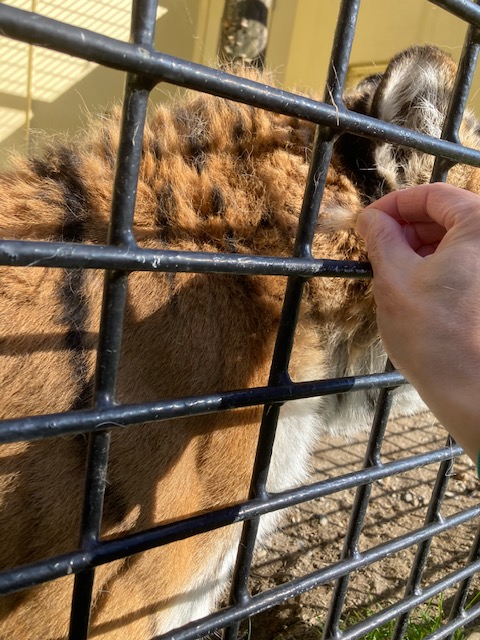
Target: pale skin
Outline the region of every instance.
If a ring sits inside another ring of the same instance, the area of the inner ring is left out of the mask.
[[[373,284],[379,331],[392,362],[416,388],[427,405],[475,463],[480,447],[480,196],[445,184],[430,184],[390,193],[365,209],[358,218],[357,229],[365,241],[374,272]]]

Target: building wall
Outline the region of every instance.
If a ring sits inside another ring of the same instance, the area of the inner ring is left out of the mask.
[[[363,0],[359,14],[355,39],[350,62],[354,68],[361,68],[367,73],[383,68],[394,54],[410,45],[430,42],[443,47],[458,61],[466,29],[465,24],[445,11],[424,0]],[[268,55],[268,64],[278,71],[280,80],[287,87],[295,86],[305,90],[323,90],[338,12],[339,2],[335,0],[276,0],[272,23],[271,40]]]
[[[442,46],[458,60],[466,29],[462,21],[424,0],[363,0],[360,11],[357,32],[351,58],[350,82],[355,83],[359,77],[382,69],[394,53],[414,43],[431,42]],[[277,82],[286,88],[296,88],[322,95],[340,0],[275,0],[271,17],[267,65],[274,71]],[[158,21],[155,44],[158,49],[172,55],[207,64],[214,64],[224,0],[161,0],[163,14]],[[124,79],[122,73],[93,66],[76,82],[53,100],[45,100],[33,95],[30,125],[33,130],[60,131],[73,132],[84,126],[89,113],[105,109],[110,104],[121,99]],[[5,160],[7,148],[26,148],[25,126],[2,133],[0,120],[0,163]],[[7,90],[0,93],[0,117],[2,106],[15,104],[20,110],[26,107],[26,92],[18,91],[14,79],[7,81]],[[0,66],[0,79],[6,71],[5,57],[12,56],[23,65],[27,61],[29,48],[23,44],[20,57],[17,43],[15,53],[6,53]],[[152,93],[152,102],[170,99],[177,89],[162,83]],[[95,30],[95,16],[85,14],[76,16],[77,23]],[[55,3],[48,0],[36,0],[38,11],[48,13]],[[472,92],[472,102],[480,115],[479,81]],[[32,0],[7,0],[8,4],[29,8]],[[127,11],[130,0],[117,0],[116,7],[123,3]],[[39,135],[30,136],[29,145],[36,145]],[[55,76],[55,63],[51,63],[49,72]],[[81,6],[86,7],[84,0],[70,0],[70,3],[82,2]]]

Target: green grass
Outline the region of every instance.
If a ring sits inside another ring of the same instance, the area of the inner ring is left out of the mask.
[[[405,640],[421,640],[425,637],[439,628],[445,619],[445,615],[442,597],[435,603],[431,601],[427,603],[424,609],[413,613],[409,620],[405,636]],[[386,640],[391,638],[397,620],[391,620],[390,622],[370,632],[364,636],[365,640]],[[348,616],[343,625],[344,630],[345,629],[373,615],[373,611],[368,610],[361,612],[356,612]],[[455,636],[455,640],[463,640],[463,631],[461,636]]]
[[[404,636],[405,640],[421,640],[441,627],[447,621],[449,613],[444,604],[443,595],[441,594],[436,598],[431,600],[412,612],[409,619],[406,632]],[[323,623],[319,620],[317,624],[297,623],[274,635],[271,640],[321,640],[323,635]],[[344,631],[378,613],[381,609],[372,605],[350,613],[340,622],[340,630]],[[390,640],[396,623],[395,619],[362,636],[362,640]],[[465,640],[469,632],[459,628],[453,635],[453,640]],[[252,630],[250,626],[242,640],[255,640],[255,626]],[[480,600],[480,591],[466,604],[465,611]]]
[[[405,640],[421,640],[438,629],[444,624],[448,617],[448,611],[445,611],[442,594],[436,600],[432,600],[426,603],[424,607],[418,611],[414,611],[409,620],[406,632],[404,636]],[[397,620],[393,620],[363,636],[365,640],[387,640],[391,638]],[[376,612],[368,609],[361,611],[349,614],[342,625],[342,629],[346,629],[351,626],[364,620],[373,615]],[[466,635],[464,629],[458,629],[453,636],[454,640],[465,640]],[[467,609],[480,599],[480,591],[472,599],[465,608]]]
[[[425,604],[422,608],[413,612],[409,620],[404,640],[421,640],[438,629],[446,622],[449,612],[445,610],[442,594],[437,599],[433,599]],[[367,619],[379,611],[372,607],[368,607],[351,613],[341,622],[340,629],[344,630]],[[393,620],[363,636],[364,640],[390,640],[397,620]],[[274,640],[300,640],[304,638],[305,631],[297,635],[294,629],[290,629],[275,636]],[[322,623],[313,628],[307,637],[316,639],[318,633],[318,640],[322,639]],[[453,636],[454,640],[465,640],[467,635],[463,629],[458,629]],[[471,600],[466,607],[466,610],[480,599],[480,591]]]

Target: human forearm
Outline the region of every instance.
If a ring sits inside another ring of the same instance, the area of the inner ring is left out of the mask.
[[[358,227],[366,242],[374,273],[374,293],[377,305],[377,321],[382,339],[393,363],[415,386],[425,402],[472,459],[476,460],[480,445],[480,302],[480,197],[446,185],[425,185],[413,189],[390,194],[365,210],[360,216]]]

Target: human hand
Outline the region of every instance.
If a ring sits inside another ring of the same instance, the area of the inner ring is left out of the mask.
[[[373,204],[360,214],[357,225],[358,231],[365,241],[374,272],[373,289],[377,307],[377,322],[382,339],[393,363],[417,389],[426,403],[472,458],[476,459],[480,446],[480,279],[480,197],[470,192],[439,183],[393,192]]]

